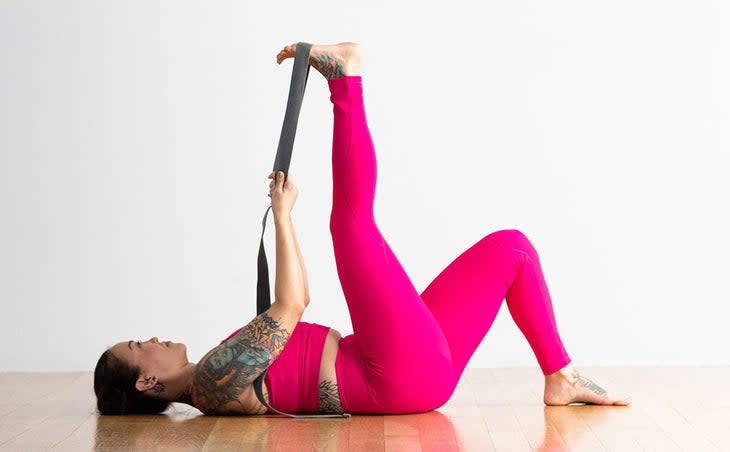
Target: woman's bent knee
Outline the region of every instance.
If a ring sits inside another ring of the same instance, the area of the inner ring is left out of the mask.
[[[484,238],[490,238],[497,241],[507,249],[521,251],[531,258],[537,258],[537,251],[530,240],[521,230],[515,229],[504,229],[493,232]]]
[[[491,233],[486,236],[491,237],[498,240],[505,241],[522,241],[529,240],[525,234],[521,230],[515,229],[503,229]]]

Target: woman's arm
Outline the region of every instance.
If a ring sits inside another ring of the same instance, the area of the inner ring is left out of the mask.
[[[292,234],[294,238],[295,247],[297,252],[299,263],[301,269],[304,285],[305,303],[305,307],[308,306],[310,297],[309,298],[308,278],[306,269],[305,265],[294,228],[292,226]]]
[[[275,215],[276,235],[276,273],[275,300],[267,311],[257,316],[228,341],[210,350],[197,365],[193,380],[196,390],[196,399],[209,410],[215,413],[241,412],[245,410],[239,400],[241,393],[280,355],[299,321],[308,302],[305,292],[304,278],[300,265],[293,225],[289,215]]]
[[[276,250],[276,266],[275,299],[289,303],[293,303],[306,307],[309,301],[306,273],[296,237],[292,218],[290,214],[275,216],[276,234],[277,245]]]
[[[274,215],[274,222],[276,226],[276,252],[277,276],[275,292],[278,300],[280,296],[290,295],[298,301],[301,294],[301,301],[305,306],[309,304],[309,285],[307,279],[307,270],[304,266],[304,260],[298,243],[291,216],[291,212],[299,192],[291,174],[287,177],[283,171],[276,171],[269,174],[269,197],[271,197],[271,210]],[[291,282],[295,287],[290,288],[286,287],[289,273],[293,277]],[[288,259],[285,265],[292,268],[279,268],[279,264],[284,262],[284,259]],[[289,255],[293,252],[295,256]]]

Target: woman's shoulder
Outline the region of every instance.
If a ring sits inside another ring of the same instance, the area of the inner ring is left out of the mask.
[[[191,387],[191,398],[194,407],[201,411],[204,415],[249,415],[264,414],[269,410],[258,401],[253,385],[250,385],[240,392],[236,400],[231,400],[215,408],[210,408],[203,403],[200,399],[205,399],[205,395],[200,394],[201,391],[193,384]],[[264,395],[268,401],[268,392],[264,385]],[[215,398],[216,394],[210,394]]]

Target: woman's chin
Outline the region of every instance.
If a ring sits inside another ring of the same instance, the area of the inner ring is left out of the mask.
[[[187,355],[187,348],[185,344],[183,343],[178,343],[173,345],[180,348],[180,352],[184,358],[185,362],[189,362]]]

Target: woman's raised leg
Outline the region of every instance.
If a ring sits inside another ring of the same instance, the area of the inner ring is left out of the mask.
[[[360,356],[349,362],[343,359],[337,374],[344,406],[354,411],[366,407],[377,407],[377,411],[398,413],[427,411],[442,405],[452,393],[455,383],[450,350],[438,323],[419,295],[399,261],[379,230],[373,212],[377,173],[376,156],[364,109],[362,77],[358,75],[328,80],[334,112],[333,147],[332,151],[333,197],[330,225],[338,274],[351,317],[354,334],[343,339],[340,345],[342,354],[356,349]],[[356,386],[359,372],[364,373],[367,381]]]
[[[397,258],[380,232],[374,218],[373,210],[377,173],[375,150],[366,119],[358,45],[354,43],[341,43],[337,45],[312,45],[309,63],[327,79],[333,105],[334,119],[332,156],[333,196],[330,226],[338,275],[351,317],[354,333],[341,339],[335,366],[342,404],[346,411],[354,413],[403,413],[428,411],[442,405],[451,394],[456,383],[448,343],[433,315],[423,302]],[[278,63],[295,55],[296,44],[284,48],[277,56]]]

